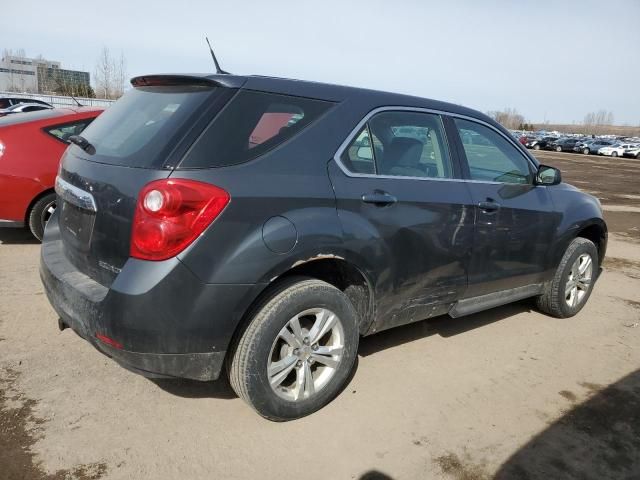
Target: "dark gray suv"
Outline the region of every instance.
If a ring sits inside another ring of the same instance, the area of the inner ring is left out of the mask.
[[[540,309],[558,318],[575,315],[589,298],[606,250],[607,232],[598,200],[561,181],[559,170],[540,164],[500,126],[481,113],[463,107],[415,97],[309,82],[252,76],[214,75],[152,75],[132,79],[133,89],[75,138],[64,156],[56,184],[59,206],[46,228],[41,257],[41,276],[49,299],[59,315],[60,328],[70,327],[102,352],[129,369],[147,376],[215,380],[226,367],[232,388],[260,414],[275,421],[305,416],[329,402],[345,385],[356,359],[359,337],[446,313],[454,318],[533,296]]]

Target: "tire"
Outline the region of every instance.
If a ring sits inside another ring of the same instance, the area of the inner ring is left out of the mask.
[[[541,148],[539,144],[537,144],[533,146],[533,149],[536,150],[540,150],[540,148]]]
[[[324,281],[297,276],[276,287],[255,310],[255,314],[232,350],[228,370],[230,383],[236,394],[246,402],[262,416],[272,421],[283,421],[295,419],[311,414],[329,403],[343,388],[350,376],[356,358],[359,338],[357,314],[347,295]],[[330,330],[323,334],[324,327],[314,328],[330,321],[332,313],[335,319]],[[298,334],[292,322],[297,319]],[[314,335],[319,341],[314,344]],[[330,356],[329,350],[337,354]]]
[[[588,155],[590,152],[591,151],[587,148],[586,148],[582,150],[582,153],[586,155]]]
[[[555,148],[556,152],[562,152],[562,147],[560,146],[558,146]]]
[[[584,306],[588,300],[593,288],[599,269],[597,248],[590,240],[578,237],[574,239],[569,245],[563,256],[552,280],[546,284],[543,294],[535,299],[537,308],[543,312],[558,318],[567,318],[576,315]],[[583,267],[585,268],[583,280],[579,281],[581,274],[575,275]],[[590,258],[590,265],[585,267],[586,257]],[[584,286],[587,276],[589,281],[585,288],[580,288],[580,284]],[[569,290],[570,281],[575,286]]]
[[[640,159],[640,152],[636,154],[635,157],[636,159]]]
[[[48,220],[55,209],[55,205],[56,197],[55,193],[52,192],[45,195],[36,202],[32,207],[29,213],[28,224],[31,232],[37,240],[42,241],[45,226]]]
[[[611,154],[612,157],[618,157],[618,153],[615,151],[614,150]]]

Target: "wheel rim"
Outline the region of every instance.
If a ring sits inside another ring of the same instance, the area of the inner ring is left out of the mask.
[[[43,230],[46,225],[46,224],[52,215],[55,211],[56,205],[54,200],[46,205],[42,211],[41,216],[41,223]]]
[[[589,290],[592,281],[593,261],[591,256],[585,253],[578,257],[573,264],[569,274],[565,288],[565,301],[569,307],[574,308],[583,302]]]
[[[300,401],[309,399],[325,387],[334,376],[343,356],[345,334],[340,318],[328,309],[320,308],[312,308],[304,311],[291,318],[278,334],[271,348],[267,365],[267,376],[272,389],[279,397],[291,401]]]

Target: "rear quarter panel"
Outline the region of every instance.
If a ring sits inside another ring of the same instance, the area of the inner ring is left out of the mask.
[[[56,117],[51,119],[0,127],[0,140],[5,146],[5,152],[0,161],[0,218],[9,220],[22,221],[26,219],[27,211],[33,200],[44,192],[53,189],[56,176],[61,158],[68,145],[47,133],[45,129],[54,126],[88,118],[95,118],[99,112],[90,111]]]
[[[45,191],[53,188],[55,178],[60,158],[66,147],[64,143],[57,141],[43,131],[41,125],[21,124],[0,129],[0,140],[5,146],[5,152],[0,161],[0,218],[21,221],[25,219],[27,210],[33,199]]]

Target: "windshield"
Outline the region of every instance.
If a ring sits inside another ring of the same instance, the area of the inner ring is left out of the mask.
[[[197,118],[207,104],[221,89],[201,86],[155,86],[133,88],[95,120],[82,134],[89,142],[95,150],[88,159],[109,164],[148,168],[162,166],[170,150],[179,140],[193,119]]]

